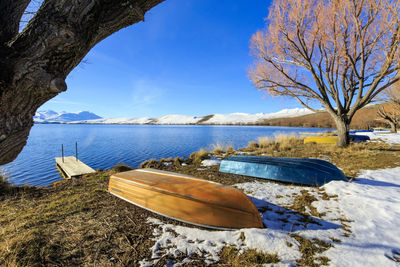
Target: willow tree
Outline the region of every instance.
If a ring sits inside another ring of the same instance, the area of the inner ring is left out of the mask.
[[[334,119],[338,132],[338,146],[346,146],[349,142],[348,134],[350,122],[357,111],[372,101],[379,93],[398,81],[400,28],[399,22],[400,2],[387,0],[274,0],[266,20],[266,28],[257,32],[252,36],[250,49],[255,58],[254,63],[249,72],[249,76],[258,89],[267,91],[271,95],[295,97],[304,107],[315,111],[315,103],[320,103]]]
[[[33,17],[20,33],[19,31],[20,21],[31,0],[0,0],[0,165],[10,162],[17,156],[24,146],[33,123],[33,117],[37,109],[44,103],[68,88],[65,81],[67,76],[79,63],[93,46],[116,31],[140,21],[144,21],[145,13],[164,0],[44,0]]]
[[[383,94],[383,97],[386,101],[385,105],[382,105],[378,110],[377,115],[388,122],[391,128],[391,132],[396,133],[397,131],[398,124],[400,123],[400,82],[398,82],[386,90],[385,90]]]

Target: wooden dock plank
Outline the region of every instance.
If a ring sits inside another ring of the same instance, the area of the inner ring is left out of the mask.
[[[95,170],[85,164],[79,160],[78,160],[73,156],[67,156],[69,157],[64,157],[64,162],[62,157],[56,157],[55,159],[57,166],[58,167],[65,173],[68,178],[76,177],[80,176],[84,174],[87,174],[95,172]]]

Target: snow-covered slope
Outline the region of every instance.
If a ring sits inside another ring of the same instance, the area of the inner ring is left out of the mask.
[[[305,108],[296,108],[294,109],[285,109],[278,112],[265,114],[265,113],[250,114],[244,113],[220,114],[216,114],[208,120],[203,123],[210,124],[242,124],[257,123],[267,119],[284,118],[289,117],[293,117],[307,115],[313,112]]]
[[[221,114],[216,114],[202,117],[182,115],[167,115],[162,117],[154,118],[145,117],[143,118],[125,118],[103,119],[74,121],[73,123],[105,124],[211,124],[215,125],[232,124],[256,124],[266,119],[285,118],[307,115],[313,112],[304,108],[296,108],[294,109],[285,109],[275,113],[263,113],[251,114],[243,113]]]
[[[202,117],[189,116],[183,115],[167,115],[162,117],[161,117],[154,120],[153,123],[158,124],[196,124]]]
[[[88,120],[101,119],[101,117],[91,112],[87,111],[81,111],[73,113],[65,112],[58,113],[54,111],[50,110],[45,110],[47,111],[39,111],[35,114],[34,119],[35,122],[44,123],[67,123],[77,121]]]

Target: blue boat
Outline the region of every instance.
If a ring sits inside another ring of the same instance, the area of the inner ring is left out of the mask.
[[[350,134],[358,133],[369,132],[373,132],[373,130],[355,130],[353,131],[349,131]]]
[[[349,134],[349,137],[350,141],[355,142],[362,142],[369,141],[370,139],[370,137],[366,135],[361,135]],[[337,136],[336,134],[333,136]]]
[[[297,158],[268,157],[258,156],[249,156],[242,155],[238,156],[234,156],[224,159],[221,163],[219,171],[222,172],[249,176],[291,183],[315,186],[321,186],[331,181],[335,180],[348,181],[343,173],[343,172],[334,165],[324,160],[319,159]]]
[[[365,135],[349,135],[350,140],[354,142],[364,142],[370,140],[370,137]]]

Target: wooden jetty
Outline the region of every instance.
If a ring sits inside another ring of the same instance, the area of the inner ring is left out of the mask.
[[[68,156],[66,157],[56,157],[55,159],[57,168],[65,178],[69,179],[75,177],[81,177],[82,175],[91,173],[95,172],[95,170],[85,164],[75,157],[73,156]]]

